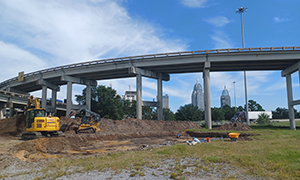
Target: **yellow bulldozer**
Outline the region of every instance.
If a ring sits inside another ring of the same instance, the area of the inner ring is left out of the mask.
[[[39,99],[33,96],[30,96],[30,97],[27,104],[24,109],[25,109],[26,119],[26,133],[23,133],[21,137],[23,138],[21,139],[33,139],[41,137],[54,136],[64,136],[64,135],[60,130],[59,132],[60,126],[60,119],[57,117],[51,116],[51,114],[47,117],[46,109],[40,107],[40,103]],[[31,106],[34,105],[34,107]]]
[[[89,132],[95,133],[99,131],[100,131],[100,127],[101,125],[100,121],[101,119],[100,115],[96,113],[91,111],[84,108],[82,108],[77,111],[72,111],[69,116],[77,116],[81,117],[81,123],[79,126],[79,127],[74,129],[75,133],[91,133]],[[87,113],[90,115],[85,115],[85,113]]]

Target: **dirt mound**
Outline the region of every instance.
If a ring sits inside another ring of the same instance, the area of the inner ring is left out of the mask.
[[[1,119],[0,122],[0,135],[15,134],[16,134],[17,130],[16,132],[16,125],[17,119],[16,117],[12,117],[12,118]]]
[[[243,131],[252,131],[253,129],[248,126],[248,125],[241,122],[233,122],[231,123],[222,125],[222,126],[215,128],[212,129],[215,130],[228,130]]]
[[[196,123],[189,121],[165,121],[159,120],[161,121],[147,120],[134,119],[118,120],[114,120],[102,118],[101,121],[101,129],[100,134],[103,135],[145,135],[150,134],[148,135],[160,134],[165,132],[168,133],[172,132],[172,133],[181,131],[187,129],[201,129],[201,127]],[[64,117],[66,118],[61,118],[61,130],[65,132],[68,131],[72,131],[74,128],[79,126],[80,122],[80,118],[73,119]]]
[[[73,131],[75,127],[76,128],[80,126],[81,120],[79,117],[77,117],[73,119],[74,118],[65,117],[61,117],[60,120],[60,131],[64,132],[69,131]]]
[[[3,119],[0,120],[0,135],[16,135],[21,134],[26,131],[26,116],[23,114],[18,114],[17,117],[15,117]]]
[[[36,139],[29,141],[25,141],[13,147],[10,151],[13,152],[17,152],[21,150],[32,153],[34,152],[51,153],[56,153],[71,149],[74,150],[79,150],[81,146],[82,147],[86,147],[90,145],[92,145],[90,144],[85,136],[80,137],[81,136],[75,137],[66,137],[46,138],[42,138]]]
[[[69,150],[83,150],[81,148],[92,147],[95,142],[98,142],[110,140],[117,140],[137,138],[148,137],[152,138],[169,137],[167,136],[175,137],[177,133],[183,130],[188,129],[200,129],[201,127],[197,124],[193,122],[189,121],[159,121],[147,120],[131,119],[121,120],[101,119],[101,131],[94,133],[83,133],[77,134],[72,130],[80,124],[80,118],[74,119],[63,117],[61,120],[61,130],[65,130],[66,137],[42,138],[23,142],[13,147],[11,150],[12,153],[15,153],[19,151],[29,152],[56,153],[63,153]]]
[[[18,114],[16,122],[16,131],[18,135],[19,135],[25,132],[26,130],[26,115],[22,114]]]

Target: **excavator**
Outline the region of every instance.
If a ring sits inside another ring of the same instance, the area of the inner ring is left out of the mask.
[[[77,111],[72,111],[69,116],[76,116],[74,115],[81,117],[81,123],[79,127],[74,129],[75,133],[88,132],[96,133],[96,132],[100,131],[101,122],[100,124],[101,117],[100,115],[92,111],[88,110],[84,108],[82,108]],[[86,113],[90,114],[88,115],[82,115]]]
[[[24,107],[26,116],[26,133],[23,133],[21,137],[23,139],[33,139],[41,137],[54,136],[64,136],[64,135],[60,130],[59,132],[60,126],[60,119],[57,117],[50,116],[52,115],[47,116],[46,109],[40,107],[40,103],[39,99],[31,95],[26,106]],[[31,106],[34,105],[34,107]]]

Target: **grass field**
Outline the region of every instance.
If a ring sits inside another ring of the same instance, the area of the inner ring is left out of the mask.
[[[144,151],[135,151],[119,153],[96,157],[87,157],[79,159],[64,159],[58,160],[50,164],[48,168],[43,170],[55,172],[54,178],[59,177],[66,174],[67,170],[75,166],[78,172],[86,172],[92,170],[102,170],[107,169],[118,170],[127,168],[142,169],[143,166],[149,166],[156,167],[162,160],[171,159],[177,162],[187,158],[198,159],[203,163],[201,166],[195,164],[195,169],[205,169],[207,165],[212,166],[217,163],[229,164],[230,167],[234,167],[239,169],[244,173],[251,176],[266,179],[300,179],[300,130],[289,130],[288,122],[281,122],[275,123],[269,126],[259,126],[257,125],[251,126],[254,130],[250,132],[262,134],[259,136],[253,136],[253,140],[249,141],[239,141],[235,142],[227,141],[214,141],[210,143],[204,143],[193,146],[188,146],[185,144],[181,144]],[[173,174],[174,179],[184,179],[185,175],[181,173],[183,167],[179,167],[177,172],[173,172],[170,176],[171,178]]]

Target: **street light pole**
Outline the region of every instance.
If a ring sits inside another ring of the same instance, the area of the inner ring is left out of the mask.
[[[234,87],[234,95],[235,107],[235,111],[237,111],[236,101],[236,97],[235,84],[237,82],[233,81]]]
[[[244,71],[244,79],[245,89],[245,93],[246,109],[246,116],[247,124],[250,125],[248,114],[248,101],[247,88],[247,84],[246,71]],[[243,14],[246,10],[247,12],[247,8],[241,7],[242,8],[238,8],[236,11],[236,13],[241,14],[241,23],[242,37],[242,41],[243,49],[245,48],[244,39],[243,21]]]

